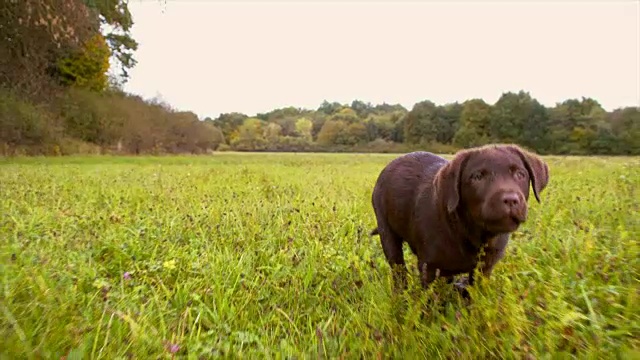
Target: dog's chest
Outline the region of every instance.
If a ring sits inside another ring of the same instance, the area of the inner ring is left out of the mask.
[[[439,247],[431,248],[431,251],[428,256],[428,263],[446,273],[451,275],[459,273],[463,273],[471,271],[477,266],[479,259],[479,251],[463,241],[457,242],[450,241],[452,242],[441,242]]]

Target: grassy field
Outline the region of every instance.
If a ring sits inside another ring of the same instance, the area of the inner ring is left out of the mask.
[[[539,205],[531,196],[530,218],[512,238],[506,256],[490,278],[470,290],[474,301],[466,306],[453,290],[440,282],[427,291],[420,290],[418,276],[411,277],[411,289],[401,297],[392,297],[389,270],[376,237],[370,239],[368,232],[375,224],[369,198],[378,173],[393,155],[315,154],[218,154],[206,157],[121,158],[99,157],[0,159],[0,262],[2,291],[0,295],[0,358],[8,359],[98,359],[221,358],[470,359],[503,358],[525,359],[576,358],[638,359],[640,355],[639,222],[640,158],[548,158],[552,177]],[[416,257],[408,255],[413,272]]]

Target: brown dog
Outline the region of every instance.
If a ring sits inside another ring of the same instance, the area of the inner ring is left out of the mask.
[[[549,181],[548,166],[536,155],[528,152],[515,145],[489,145],[458,152],[450,162],[429,152],[413,152],[392,160],[381,172],[373,190],[372,201],[378,227],[372,231],[371,235],[379,234],[385,256],[393,271],[396,286],[406,287],[406,268],[402,248],[403,242],[407,242],[412,252],[417,256],[422,285],[426,288],[435,280],[437,273],[451,283],[455,275],[469,272],[468,285],[474,285],[473,272],[480,260],[483,264],[480,269],[482,274],[489,276],[496,263],[503,257],[510,233],[516,230],[527,219],[530,182],[537,201],[541,202],[539,196]],[[480,255],[483,248],[484,252],[481,260]]]

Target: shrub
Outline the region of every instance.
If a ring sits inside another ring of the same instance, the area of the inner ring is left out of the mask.
[[[56,138],[60,135],[56,125],[55,119],[52,115],[46,108],[27,101],[20,100],[15,94],[5,89],[0,89],[0,143],[3,143],[2,150],[3,154],[8,155],[12,154],[17,155],[23,154],[28,155],[32,155],[45,154],[53,150],[52,145]]]

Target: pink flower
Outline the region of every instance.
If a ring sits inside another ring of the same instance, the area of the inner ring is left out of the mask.
[[[130,280],[131,278],[131,274],[129,272],[125,272],[123,275],[123,278],[126,280]]]

